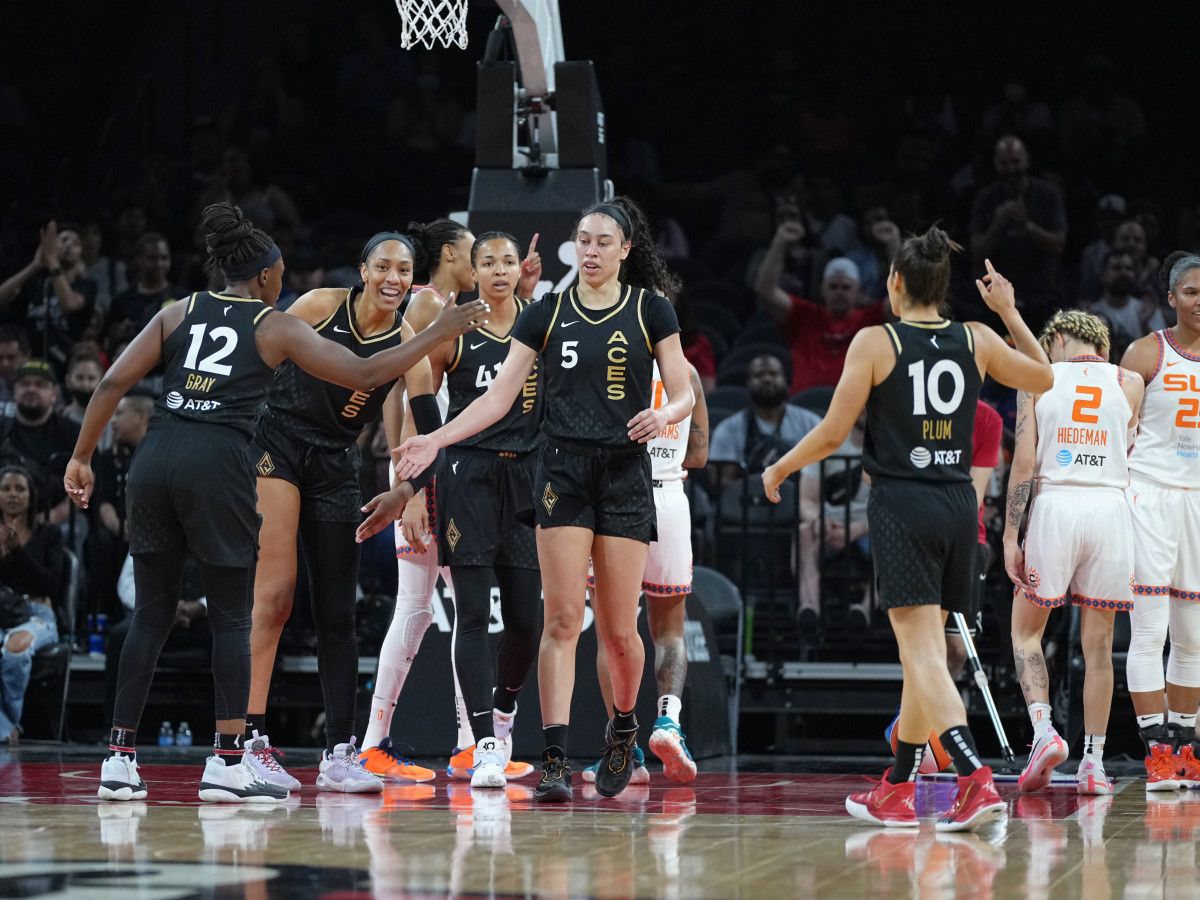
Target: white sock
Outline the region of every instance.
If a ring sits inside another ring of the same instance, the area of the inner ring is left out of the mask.
[[[502,739],[508,738],[511,734],[514,726],[516,711],[515,708],[512,713],[505,713],[493,708],[493,723],[494,733],[497,738]]]
[[[1028,706],[1028,712],[1035,731],[1035,740],[1047,737],[1054,731],[1051,715],[1051,705],[1044,703],[1033,703]]]
[[[1180,713],[1168,710],[1167,723],[1170,724],[1179,725],[1189,729],[1194,729],[1197,721],[1197,716],[1195,713],[1191,714]]]
[[[680,720],[681,708],[681,702],[680,698],[674,695],[666,694],[659,698],[658,705],[658,715],[661,717],[666,717],[678,724]]]
[[[1097,760],[1102,759],[1106,736],[1102,734],[1098,735],[1088,734],[1085,737],[1083,753],[1085,757],[1092,757]]]
[[[374,694],[372,698],[371,710],[361,750],[377,747],[383,738],[389,736],[396,702],[388,697]]]
[[[1142,729],[1164,724],[1164,715],[1160,713],[1145,715],[1139,715],[1136,717],[1139,730]]]

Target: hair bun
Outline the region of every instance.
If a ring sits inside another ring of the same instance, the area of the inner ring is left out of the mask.
[[[931,228],[919,238],[917,248],[922,257],[932,262],[940,262],[948,258],[951,252],[956,246],[945,231],[935,226]]]

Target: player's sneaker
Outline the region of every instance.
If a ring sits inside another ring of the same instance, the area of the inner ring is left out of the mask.
[[[971,830],[1003,815],[1006,807],[995,788],[990,767],[981,767],[969,776],[958,776],[955,801],[951,808],[938,819],[935,827],[938,832],[950,832]]]
[[[650,774],[648,769],[645,765],[645,756],[641,748],[634,744],[634,759],[635,767],[629,784],[648,784],[650,780]],[[595,783],[596,773],[600,766],[600,761],[585,768],[582,773],[582,778],[585,783]]]
[[[571,781],[571,769],[568,759],[559,757],[551,757],[548,752],[544,752],[541,770],[541,778],[535,790],[535,800],[540,803],[568,803],[573,799],[573,789]]]
[[[498,740],[494,737],[486,737],[479,740],[474,749],[471,783],[471,788],[503,788],[506,784],[504,769],[503,753]]]
[[[1181,788],[1190,789],[1200,788],[1200,761],[1196,760],[1192,746],[1188,743],[1182,746],[1178,754],[1173,755],[1172,760],[1176,772],[1177,780]]]
[[[474,746],[462,749],[455,747],[453,751],[446,770],[448,777],[465,780],[473,777]],[[506,779],[517,779],[525,777],[535,771],[535,767],[530,763],[510,760],[506,764],[503,771]]]
[[[847,796],[845,804],[847,812],[856,818],[889,827],[919,827],[919,822],[915,812],[915,782],[890,783],[887,778],[891,771],[890,767],[873,789],[867,792]]]
[[[101,783],[97,793],[100,799],[124,801],[145,799],[147,795],[147,786],[139,775],[136,760],[122,754],[114,754],[103,761],[101,772]]]
[[[686,745],[686,738],[677,722],[666,716],[660,716],[655,722],[653,731],[649,740],[649,749],[663,762],[666,778],[677,783],[688,783],[696,779],[697,767]]]
[[[249,767],[243,763],[229,764],[221,756],[213,755],[207,759],[204,773],[199,789],[199,798],[206,802],[255,803],[278,803],[288,799],[289,791],[285,788],[264,781]]]
[[[1108,795],[1112,793],[1112,783],[1107,776],[1101,759],[1085,756],[1081,761],[1080,765],[1075,777],[1075,781],[1077,793],[1081,795]]]
[[[345,793],[383,793],[383,783],[377,776],[365,769],[355,748],[355,739],[353,736],[349,742],[336,744],[332,754],[322,751],[316,786],[320,791],[335,791]]]
[[[1151,747],[1151,754],[1144,759],[1147,773],[1146,792],[1175,791],[1181,787],[1178,778],[1171,747],[1165,744],[1156,744]]]
[[[594,783],[598,793],[605,797],[616,797],[629,783],[636,765],[635,749],[637,736],[636,720],[632,728],[619,731],[614,728],[611,718],[606,726],[605,737],[605,746],[597,769]]]
[[[1024,793],[1043,789],[1049,784],[1055,767],[1065,761],[1068,756],[1068,748],[1060,736],[1052,729],[1046,734],[1037,738],[1032,746],[1028,764],[1018,779],[1018,789]]]
[[[257,776],[268,783],[277,785],[291,791],[299,791],[302,787],[300,781],[287,772],[277,760],[285,755],[271,745],[268,737],[254,730],[252,739],[243,754],[242,762],[255,772]]]
[[[361,753],[359,758],[364,768],[378,778],[416,782],[423,782],[435,779],[435,771],[415,764],[395,750],[391,737],[384,737],[376,747],[368,748]]]

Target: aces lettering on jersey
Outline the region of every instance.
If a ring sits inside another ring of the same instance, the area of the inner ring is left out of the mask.
[[[521,389],[521,409],[523,415],[531,412],[536,402],[537,394],[538,364],[535,362]],[[491,366],[481,365],[478,368],[475,386],[486,391],[490,386],[494,379],[499,376],[503,363],[498,361]]]
[[[622,332],[618,330],[613,332],[607,343],[608,348],[606,355],[609,362],[606,373],[607,394],[608,399],[621,400],[625,398],[626,365],[628,354],[628,342]]]
[[[355,418],[361,410],[363,406],[371,398],[372,391],[354,391],[350,397],[348,402],[344,407],[341,413],[342,416],[348,418]]]

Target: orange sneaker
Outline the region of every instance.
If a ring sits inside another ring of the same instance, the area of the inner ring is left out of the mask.
[[[446,771],[451,778],[467,780],[473,776],[474,748],[470,746],[464,750],[455,748],[449,761]],[[519,779],[527,776],[535,770],[531,763],[509,760],[504,770],[505,779]]]
[[[416,765],[412,761],[401,755],[395,750],[390,737],[385,737],[377,747],[367,749],[360,754],[360,760],[366,770],[384,780],[391,779],[415,782],[425,782],[436,778],[433,770]]]
[[[1170,746],[1165,744],[1154,744],[1151,748],[1151,755],[1145,758],[1145,764],[1147,773],[1146,792],[1171,791],[1179,790],[1180,786],[1173,755]]]
[[[1178,783],[1181,788],[1195,789],[1200,787],[1200,762],[1195,759],[1193,748],[1190,744],[1184,744],[1181,748],[1179,753],[1172,756],[1172,763],[1175,769]]]

